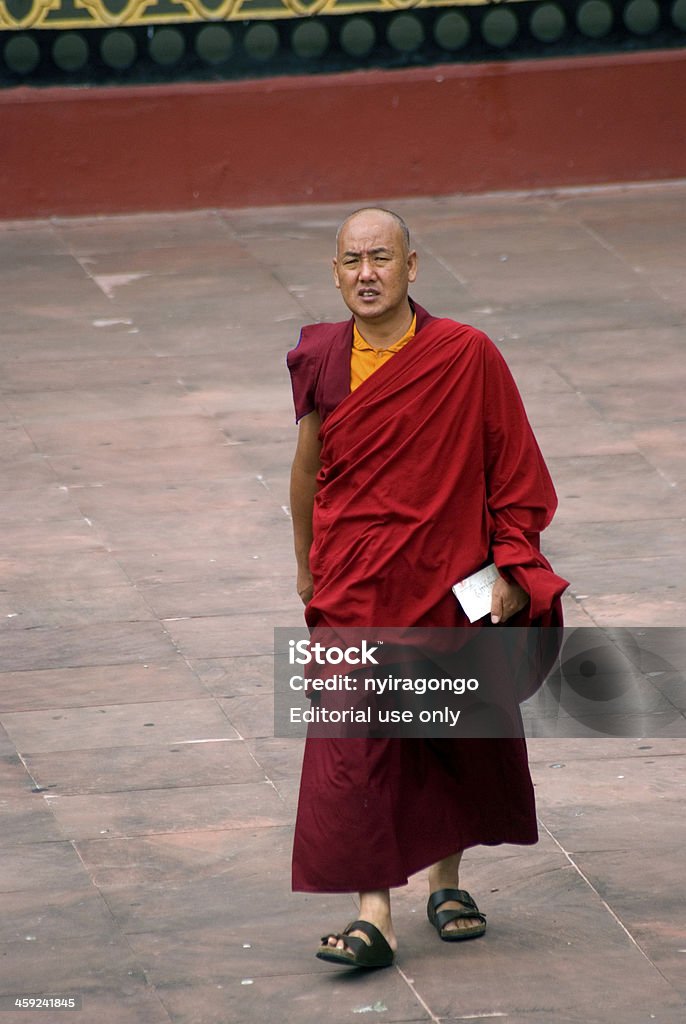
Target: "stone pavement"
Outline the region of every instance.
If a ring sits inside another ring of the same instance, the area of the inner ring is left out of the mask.
[[[81,994],[83,1024],[287,1024],[501,1020],[509,1024],[681,1024],[686,1018],[686,773],[686,741],[678,738],[532,740],[530,747],[542,826],[538,847],[478,849],[467,855],[463,879],[490,918],[487,938],[455,947],[439,942],[424,917],[425,881],[416,878],[395,900],[401,948],[396,967],[375,975],[341,971],[312,957],[318,936],[355,915],[351,897],[290,894],[289,856],[301,743],[273,738],[271,628],[301,624],[301,608],[294,597],[287,482],[294,432],[284,357],[302,322],[344,315],[328,269],[334,228],[348,208],[321,206],[0,225],[2,316],[0,403],[2,568],[0,653],[0,1024],[70,1020],[68,1013],[6,1010],[8,995]],[[552,194],[423,199],[395,203],[413,228],[422,267],[415,297],[434,311],[480,325],[496,340],[512,366],[560,493],[560,510],[544,544],[558,571],[573,581],[565,604],[570,625],[682,625],[685,589],[683,335],[686,314],[686,183]],[[681,683],[664,694],[683,719],[686,703]]]

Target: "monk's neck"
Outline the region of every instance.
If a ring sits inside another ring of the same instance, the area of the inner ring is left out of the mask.
[[[411,326],[414,314],[409,304],[389,321],[376,319],[366,320],[358,316],[354,318],[358,331],[367,343],[373,348],[379,350],[389,348],[403,337]]]

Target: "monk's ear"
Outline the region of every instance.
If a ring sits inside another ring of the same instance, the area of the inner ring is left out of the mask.
[[[413,249],[408,256],[408,278],[409,282],[415,282],[417,275],[417,253]]]
[[[333,275],[334,281],[336,288],[340,289],[340,282],[338,272],[337,258],[333,258],[332,264],[333,268]]]

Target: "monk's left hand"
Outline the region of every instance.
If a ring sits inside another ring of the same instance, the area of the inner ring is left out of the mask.
[[[501,576],[495,582],[492,594],[491,613],[491,620],[494,624],[505,622],[513,615],[525,607],[529,600],[529,596],[518,584],[508,582]]]

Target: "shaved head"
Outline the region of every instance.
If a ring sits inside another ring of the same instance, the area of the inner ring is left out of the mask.
[[[336,236],[336,245],[338,250],[339,240],[342,232],[349,222],[360,215],[369,213],[385,215],[391,219],[396,225],[400,231],[406,252],[409,253],[410,249],[410,235],[409,230],[405,222],[399,215],[392,211],[384,208],[371,206],[361,208],[354,211],[342,222],[337,231]]]
[[[368,342],[379,342],[383,348],[399,339],[409,328],[413,316],[408,294],[408,286],[416,279],[417,265],[417,253],[409,249],[409,231],[401,217],[389,210],[372,206],[356,210],[345,219],[337,232],[336,255],[333,261],[334,282],[346,304],[355,318],[358,328]]]

